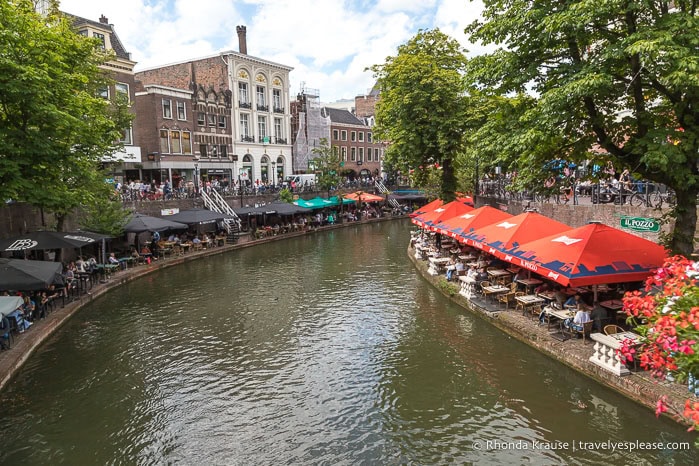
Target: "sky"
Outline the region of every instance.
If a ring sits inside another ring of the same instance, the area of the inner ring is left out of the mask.
[[[236,25],[246,25],[248,55],[292,67],[290,75],[290,94],[295,96],[303,87],[320,90],[320,101],[329,103],[367,93],[373,86],[375,79],[367,67],[384,63],[387,56],[395,56],[399,45],[404,44],[421,29],[439,29],[461,43],[470,56],[484,52],[483,48],[469,43],[464,32],[465,26],[478,17],[483,8],[481,0],[186,0],[60,0],[60,10],[97,22],[102,14],[114,25],[117,35],[137,65],[135,71],[215,54],[222,51],[239,51]]]

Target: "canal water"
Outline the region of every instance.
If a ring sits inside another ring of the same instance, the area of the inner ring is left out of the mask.
[[[403,220],[346,228],[235,251],[154,273],[90,303],[38,351],[0,396],[2,427],[1,464],[330,464],[444,464],[487,463],[510,464],[694,464],[698,458],[694,448],[671,443],[695,440],[682,428],[529,348],[450,302],[416,273],[406,254],[410,224]]]

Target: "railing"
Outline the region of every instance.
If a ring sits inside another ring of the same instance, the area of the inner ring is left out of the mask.
[[[281,107],[276,107],[276,105],[273,109],[273,112],[276,113],[285,113],[285,108]]]
[[[254,136],[241,136],[241,141],[244,142],[254,142],[255,140]]]
[[[391,193],[390,192],[386,187],[381,180],[375,180],[375,186],[379,191],[380,192],[387,195]],[[400,208],[401,207],[399,202],[394,198],[390,198],[389,203],[392,207],[396,208]]]
[[[269,106],[265,105],[260,105],[259,103],[256,107],[258,111],[267,111],[269,110]]]
[[[250,109],[252,108],[252,104],[248,102],[244,102],[240,101],[239,103],[239,107],[245,109]]]
[[[226,226],[227,233],[231,233],[232,228],[231,223],[234,223],[237,230],[239,230],[242,222],[233,209],[216,190],[211,190],[208,194],[205,190],[201,190],[200,194],[206,208],[216,212],[226,214],[232,217],[231,219],[227,219],[223,222]]]

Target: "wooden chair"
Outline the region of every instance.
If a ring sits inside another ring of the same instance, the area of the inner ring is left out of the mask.
[[[617,325],[613,324],[609,324],[609,325],[604,326],[603,331],[605,335],[609,335],[614,334],[621,333],[625,331],[623,328]]]
[[[566,330],[573,336],[582,335],[583,339],[583,344],[587,343],[586,342],[586,337],[590,335],[594,321],[590,321],[583,324],[582,330],[578,330],[577,328],[571,326]]]
[[[509,310],[509,304],[515,301],[514,300],[515,293],[514,291],[510,291],[510,292],[505,293],[498,296],[498,302],[500,303],[504,303],[506,307],[505,306],[505,310]]]
[[[520,302],[521,301],[516,301],[516,303],[515,311],[519,309],[521,309],[524,314],[524,303]],[[515,291],[514,299],[516,300],[516,297],[523,296],[527,295],[526,294],[525,292],[517,291],[516,293]]]

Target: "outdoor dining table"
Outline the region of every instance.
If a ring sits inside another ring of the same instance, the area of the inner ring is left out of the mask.
[[[462,255],[464,254],[456,256],[462,261],[472,261],[476,259],[476,256],[471,254]]]
[[[496,296],[500,294],[505,293],[510,291],[510,287],[501,285],[492,285],[490,286],[485,286],[482,288],[485,294],[486,294],[486,298],[493,296]]]
[[[554,317],[561,322],[569,318],[574,318],[575,314],[572,310],[566,309],[556,309],[552,307],[548,306],[544,308],[544,311],[547,316]],[[551,324],[550,319],[548,319],[548,324],[549,329]]]
[[[539,304],[544,303],[544,299],[536,295],[525,295],[523,296],[515,296],[515,300],[522,304],[523,308],[523,312],[522,315],[526,315],[526,311],[530,308],[534,306]]]
[[[612,299],[614,300],[609,300],[603,301],[599,303],[600,305],[601,306],[610,310],[615,311],[621,310],[623,307],[623,301],[620,300],[616,300]]]
[[[490,269],[492,270],[487,270],[487,274],[491,277],[497,281],[502,284],[506,279],[506,278],[511,276],[511,274],[507,271],[503,269]]]
[[[530,278],[522,278],[524,279],[520,279],[516,280],[516,282],[525,286],[528,291],[529,291],[535,286],[542,284],[543,282],[542,280]]]
[[[545,300],[550,302],[554,300],[555,299],[555,295],[554,291],[542,291],[538,293],[537,294],[537,295]]]

